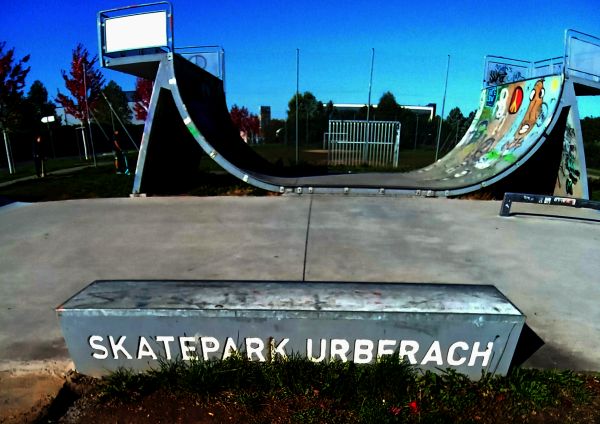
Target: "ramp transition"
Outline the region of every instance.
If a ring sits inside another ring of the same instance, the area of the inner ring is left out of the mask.
[[[162,49],[141,50],[135,53],[102,55],[103,66],[138,76],[155,79],[154,87],[137,164],[133,194],[168,192],[170,187],[186,183],[197,170],[202,150],[229,173],[254,186],[275,192],[393,194],[435,196],[454,196],[485,190],[501,196],[507,191],[588,198],[587,179],[576,94],[600,94],[600,77],[585,72],[574,77],[566,61],[560,66],[536,67],[531,78],[523,79],[522,74],[516,80],[488,86],[481,91],[478,111],[468,131],[452,151],[429,167],[406,173],[385,173],[381,172],[348,174],[294,175],[291,171],[268,162],[242,140],[230,117],[221,80],[173,51],[172,45]],[[596,39],[597,55],[600,59],[600,40]]]

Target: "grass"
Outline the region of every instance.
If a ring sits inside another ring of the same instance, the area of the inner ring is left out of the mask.
[[[18,201],[31,202],[91,198],[128,197],[133,187],[133,176],[115,175],[112,156],[99,158],[97,167],[92,167],[90,161],[83,161],[78,158],[64,158],[49,160],[47,164],[49,175],[45,178],[22,181],[0,188],[0,195]],[[206,157],[201,160],[198,174],[186,189],[179,193],[194,196],[245,195],[267,195],[265,191],[251,186],[222,171],[215,162]],[[433,160],[434,151],[429,149],[401,151],[401,161],[399,171],[407,171],[425,166]],[[271,145],[261,145],[254,148],[273,163],[282,158],[284,162],[294,161],[295,152],[293,146]],[[33,163],[18,164],[18,174],[9,175],[6,169],[0,170],[0,183],[2,182],[35,175]],[[600,178],[594,178],[600,174],[600,170],[588,169],[590,176],[588,185],[591,199],[600,201]],[[312,163],[302,162],[299,167],[313,165],[323,158],[323,151],[307,149],[300,152],[300,160],[310,160]],[[379,169],[359,167],[354,167],[352,172],[379,171],[395,171],[388,168]],[[88,166],[80,171],[61,174],[55,171],[72,167]],[[136,154],[129,154],[128,161],[132,168],[136,162]],[[334,172],[349,169],[332,167],[330,170]]]
[[[450,370],[437,374],[419,371],[396,357],[386,357],[373,364],[359,365],[349,362],[312,363],[306,359],[296,357],[264,363],[252,362],[240,357],[217,361],[163,362],[160,368],[143,374],[138,374],[122,369],[112,374],[99,383],[97,389],[101,402],[110,403],[115,401],[138,404],[153,393],[163,390],[181,395],[196,395],[208,406],[217,399],[226,407],[230,405],[250,411],[250,415],[261,416],[270,404],[290,403],[293,399],[296,406],[289,411],[290,422],[447,423],[530,422],[579,422],[584,419],[600,420],[600,375],[582,375],[567,371],[544,371],[528,369],[515,369],[505,377],[486,374],[478,381],[472,381],[466,376]],[[263,416],[264,423],[270,421]]]

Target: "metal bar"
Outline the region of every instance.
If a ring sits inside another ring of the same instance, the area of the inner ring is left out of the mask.
[[[512,204],[516,202],[521,203],[558,206],[585,209],[600,210],[600,202],[584,199],[533,194],[513,193],[509,192],[504,195],[499,214],[501,216],[510,216]]]
[[[4,128],[3,133],[5,146],[8,165],[9,170],[9,174],[14,174],[15,172],[14,164],[10,142],[8,136],[7,132]]]

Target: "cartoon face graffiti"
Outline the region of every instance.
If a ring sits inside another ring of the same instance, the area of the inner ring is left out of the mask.
[[[535,85],[530,94],[530,103],[522,123],[518,131],[518,137],[525,137],[532,129],[539,117],[542,110],[543,98],[545,94],[544,84],[544,80],[538,80]]]

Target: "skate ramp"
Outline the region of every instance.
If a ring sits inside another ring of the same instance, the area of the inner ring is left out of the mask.
[[[492,87],[482,90],[475,118],[466,134],[453,150],[437,162],[425,168],[407,173],[380,173],[301,175],[291,175],[289,170],[273,165],[259,155],[242,140],[229,115],[222,81],[178,55],[165,55],[161,60],[156,85],[171,93],[173,100],[171,107],[176,107],[179,122],[154,122],[149,125],[150,132],[160,131],[152,128],[184,126],[192,142],[178,148],[180,155],[193,156],[194,145],[199,146],[228,172],[251,184],[271,191],[324,192],[348,191],[409,194],[430,192],[434,195],[450,196],[472,192],[495,184],[514,191],[552,192],[555,186],[570,105],[562,101],[564,82],[563,75],[551,75]],[[143,180],[156,181],[152,176],[165,167],[141,163],[137,170],[142,174],[134,191],[153,192],[152,184],[145,184]],[[164,137],[155,137],[149,133],[147,145],[165,143]],[[186,131],[177,130],[172,132],[184,134]],[[534,158],[536,153],[541,154],[543,158]],[[552,145],[544,146],[547,141],[552,141]],[[173,111],[167,115],[174,119]]]

